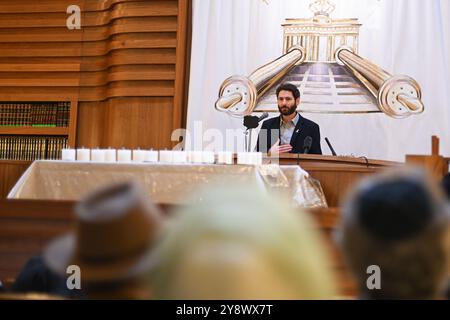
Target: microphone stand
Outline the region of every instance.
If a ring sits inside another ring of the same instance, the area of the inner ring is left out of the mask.
[[[247,128],[244,134],[245,136],[245,148],[246,152],[251,152],[251,143],[252,129],[257,128],[258,126],[258,118],[254,116],[245,116],[243,125]]]
[[[247,129],[244,134],[245,134],[245,148],[247,152],[251,152],[252,129],[258,128],[259,122],[268,117],[268,113],[266,112],[264,113],[260,117],[252,116],[246,116],[245,115],[243,124]]]
[[[244,134],[245,136],[245,149],[247,152],[251,152],[251,138],[252,134],[251,128],[247,128]]]
[[[252,138],[252,129],[248,129],[245,131],[248,131],[248,148],[247,152],[251,152]]]

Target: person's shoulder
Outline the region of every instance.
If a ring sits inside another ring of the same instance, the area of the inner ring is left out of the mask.
[[[269,128],[274,127],[277,122],[278,120],[279,122],[279,116],[275,116],[277,117],[270,118],[264,121],[262,125],[263,128]]]
[[[313,127],[319,127],[319,125],[315,122],[302,116],[300,116],[305,125]]]

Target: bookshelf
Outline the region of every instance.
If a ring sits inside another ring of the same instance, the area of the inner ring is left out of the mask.
[[[4,127],[0,126],[0,135],[46,135],[53,136],[53,135],[57,136],[68,135],[69,131],[68,128],[60,127],[50,128],[52,127],[46,128],[21,127]]]
[[[50,100],[40,101],[0,101],[0,160],[16,161],[32,161],[40,159],[59,159],[61,156],[61,149],[69,147],[74,148],[76,143],[76,135],[77,113],[78,101],[74,98],[70,99],[66,98],[60,99],[55,98]]]

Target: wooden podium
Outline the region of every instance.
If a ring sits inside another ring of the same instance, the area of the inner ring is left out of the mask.
[[[314,155],[280,154],[278,158],[265,157],[265,162],[279,163],[281,165],[298,165],[321,183],[329,207],[339,207],[341,202],[349,190],[362,178],[380,171],[387,168],[404,165],[398,162],[375,160],[365,158],[347,157],[320,155]]]

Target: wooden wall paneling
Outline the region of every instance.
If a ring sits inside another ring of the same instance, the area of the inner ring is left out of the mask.
[[[30,165],[32,161],[20,161],[0,160],[0,199],[6,198],[7,194],[10,192],[11,188],[15,185],[17,181]]]
[[[173,97],[161,97],[133,98],[129,98],[121,98],[109,100],[108,111],[103,140],[106,146],[118,148],[126,147],[133,148],[152,148],[165,149],[170,143],[170,133],[172,129],[172,121]]]
[[[70,111],[69,120],[68,145],[71,149],[76,147],[77,124],[78,110],[78,98],[73,96],[70,100]]]
[[[95,101],[93,102],[80,102],[79,105],[78,110],[77,135],[77,147],[85,147],[90,148],[109,147],[103,143],[103,134],[104,136],[108,108],[105,105],[105,103]]]
[[[159,12],[166,12],[163,10],[169,10],[164,7],[173,7],[172,3],[177,1],[175,0],[102,0],[98,1],[84,0],[42,0],[38,1],[30,0],[22,0],[14,2],[3,0],[0,3],[0,12],[5,13],[23,13],[25,8],[27,13],[39,13],[66,12],[67,7],[72,4],[80,6],[83,12],[98,11],[104,11],[109,10],[114,6],[121,4],[141,2],[145,2],[150,3],[150,7],[154,7],[155,16]]]
[[[120,148],[124,147],[133,148],[165,148],[170,142],[170,136],[166,134],[172,127],[171,119],[173,103],[173,97],[148,97],[146,98],[134,97],[113,98],[103,102],[84,102],[79,109],[79,117],[86,120],[78,122],[78,126],[77,145],[92,148],[101,147],[108,148],[106,147]]]
[[[173,3],[177,1],[168,2],[154,1],[140,2],[129,2],[119,3],[114,6],[112,10],[102,11],[88,11],[80,6],[82,10],[82,23],[84,27],[99,26],[107,25],[118,19],[129,17],[135,18],[138,17],[151,17],[150,19],[158,20],[160,17],[175,16],[178,14]],[[0,28],[6,28],[12,25],[23,28],[38,27],[48,28],[61,26],[61,21],[66,21],[68,15],[65,10],[58,12],[46,12],[44,16],[33,12],[9,13],[3,12],[3,16],[0,22]],[[161,25],[170,24],[171,21],[163,18]]]
[[[184,91],[184,95],[183,93],[184,99],[182,105],[183,110],[182,113],[182,124],[183,128],[186,128],[187,124],[188,99],[189,95],[190,77],[190,67],[192,47],[192,24],[193,14],[192,10],[193,10],[192,0],[188,0],[187,7],[188,5],[188,10],[186,28],[186,55],[185,64]]]
[[[92,132],[91,128],[82,124],[80,119],[79,130],[80,143],[88,146],[100,143],[102,147],[153,148],[170,147],[170,136],[174,125],[167,125],[175,116],[174,99],[178,94],[176,87],[180,67],[178,67],[179,53],[183,54],[178,36],[179,26],[178,18],[180,7],[178,1],[157,1],[151,4],[139,2],[131,2],[123,5],[118,12],[114,5],[115,19],[110,21],[109,38],[97,49],[92,42],[85,42],[84,51],[82,59],[80,91],[80,117],[89,116],[89,112],[84,107],[85,101],[98,101],[98,104],[105,107],[103,124],[98,123],[104,130],[101,138],[86,134],[80,131],[87,130]],[[86,27],[85,37],[95,37],[93,28]],[[102,50],[108,54],[101,57],[90,56],[97,53]],[[103,58],[103,65],[96,63],[95,58]],[[161,115],[168,118],[160,119]],[[148,101],[162,101],[156,103]]]
[[[75,0],[23,0],[15,2],[0,0],[0,94],[3,101],[59,101],[66,100],[77,101],[77,123],[72,123],[71,128],[76,127],[76,136],[70,131],[70,145],[87,147],[168,148],[172,146],[170,135],[174,129],[185,126],[186,98],[188,76],[190,32],[191,0],[101,0],[97,1]],[[67,7],[74,4],[81,7],[82,30],[70,30],[66,28]],[[11,168],[11,176],[16,180],[15,170]]]
[[[178,13],[177,44],[178,43],[176,54],[176,74],[174,99],[173,122],[173,129],[186,127],[185,121],[185,110],[187,110],[187,96],[186,94],[189,82],[187,72],[190,61],[190,48],[191,18],[191,1],[187,0],[179,0]],[[177,142],[173,142],[175,145]]]

